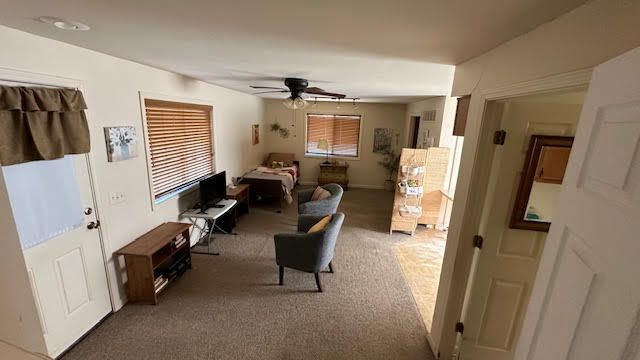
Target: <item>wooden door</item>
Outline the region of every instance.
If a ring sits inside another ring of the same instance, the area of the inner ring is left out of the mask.
[[[638,280],[640,247],[638,228],[640,217],[640,48],[596,67],[588,92],[559,199],[557,215],[554,219],[548,236],[525,324],[527,335],[521,339],[518,349],[519,358],[531,360],[564,359],[596,360],[611,359],[631,360],[640,358],[640,284]]]
[[[465,328],[460,349],[460,360],[514,360],[514,351],[535,277],[546,236],[545,232],[509,228],[509,223],[531,135],[554,135],[569,136],[573,135],[580,111],[580,105],[543,104],[511,101],[505,104],[501,127],[507,134],[505,144],[496,146],[491,172],[487,198],[479,232],[484,239],[473,281],[468,308],[464,322]]]
[[[36,246],[25,250],[24,254],[28,273],[39,314],[49,356],[56,357],[95,325],[112,310],[100,238],[97,228],[89,229],[83,225]],[[86,223],[97,221],[86,155],[73,155],[77,182],[85,209],[92,209],[91,213],[85,215]]]
[[[418,146],[419,131],[421,119],[420,116],[411,116],[411,130],[412,128],[411,140],[409,148],[417,148]]]

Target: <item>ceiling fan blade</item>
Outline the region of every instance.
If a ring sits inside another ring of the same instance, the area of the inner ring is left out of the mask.
[[[289,90],[270,90],[272,91],[267,91],[252,93],[254,95],[270,93],[289,93]]]
[[[281,90],[285,90],[289,91],[287,89],[280,87],[261,86],[256,86],[252,85],[249,87],[256,89],[268,89]]]
[[[325,91],[322,89],[315,87],[308,87],[303,91],[308,94],[318,95],[322,95],[330,97],[337,98],[341,99],[346,97],[346,95],[337,93],[333,93]]]

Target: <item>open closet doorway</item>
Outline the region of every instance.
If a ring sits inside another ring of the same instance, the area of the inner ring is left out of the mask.
[[[558,193],[560,189],[583,105],[586,89],[581,88],[564,91],[508,98],[487,103],[491,123],[498,124],[494,139],[495,146],[484,207],[478,233],[484,240],[471,274],[465,298],[466,310],[461,318],[465,328],[459,343],[459,358],[479,360],[512,360],[541,256],[550,222],[553,218]]]

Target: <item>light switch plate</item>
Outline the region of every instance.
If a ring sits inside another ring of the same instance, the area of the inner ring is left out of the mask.
[[[125,198],[125,196],[124,192],[110,192],[109,195],[109,201],[111,205],[116,204],[124,202]]]

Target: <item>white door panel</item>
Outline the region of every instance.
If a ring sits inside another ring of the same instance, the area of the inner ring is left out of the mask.
[[[579,105],[537,104],[517,102],[504,103],[501,128],[508,132],[504,146],[496,146],[491,172],[487,198],[479,232],[484,239],[473,281],[468,308],[464,321],[465,328],[460,349],[460,360],[514,360],[514,352],[531,292],[547,234],[543,232],[509,228],[509,221],[514,204],[531,135],[571,136],[575,131],[580,109]]]
[[[585,360],[616,359],[628,360],[639,358],[640,326],[638,314],[640,307],[640,282],[636,279],[640,269],[640,243],[637,231],[640,218],[640,49],[636,49],[596,68],[587,97],[558,204],[558,211],[547,239],[548,245],[543,252],[542,263],[533,293],[534,302],[524,325],[536,330],[531,347],[523,340],[519,350],[529,360],[555,359],[576,359]]]
[[[74,248],[69,252],[54,260],[56,269],[57,281],[60,290],[64,296],[64,302],[67,316],[71,316],[82,306],[88,303],[91,299],[89,293],[88,276],[83,252],[81,248]]]
[[[111,311],[111,306],[101,244],[98,231],[82,226],[24,251],[26,262],[44,333],[49,355],[55,357],[62,352],[96,324]],[[82,155],[74,155],[74,160],[77,181],[85,208],[94,208],[86,157]],[[96,221],[95,210],[91,214],[85,216],[87,222]]]

